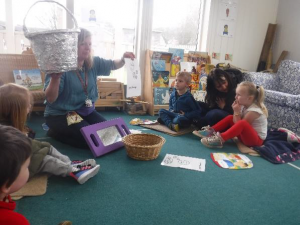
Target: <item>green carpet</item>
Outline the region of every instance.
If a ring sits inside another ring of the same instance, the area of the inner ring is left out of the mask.
[[[47,191],[45,195],[36,197],[25,197],[17,202],[17,211],[23,214],[29,220],[32,225],[54,225],[64,220],[70,220],[76,225],[87,224],[91,225],[106,224],[128,224],[132,225],[149,224],[180,225],[184,224],[223,225],[246,225],[251,224],[259,225],[300,224],[300,170],[287,164],[279,165],[272,164],[260,157],[248,156],[253,162],[254,168],[246,170],[231,170],[219,168],[210,158],[210,152],[220,152],[220,150],[212,150],[204,147],[196,136],[190,134],[174,137],[150,130],[143,130],[143,132],[159,134],[167,139],[159,157],[152,161],[137,161],[127,157],[125,147],[96,159],[101,166],[99,174],[81,186],[73,179],[53,176],[49,178]],[[162,166],[160,164],[167,153],[206,159],[206,171],[202,172]],[[46,140],[72,159],[84,159],[93,157],[90,150],[78,149],[67,146],[48,138]],[[47,137],[41,125],[45,121],[41,115],[32,115],[29,124],[37,133],[37,138]],[[136,117],[154,119],[150,116],[131,116],[121,112],[112,111],[100,113],[108,119],[122,117],[128,125],[130,120]],[[237,146],[229,141],[221,151],[225,152],[238,153]],[[129,129],[145,129],[141,127],[129,125]],[[292,163],[300,168],[300,160]]]

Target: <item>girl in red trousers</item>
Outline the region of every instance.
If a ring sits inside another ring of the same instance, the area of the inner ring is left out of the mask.
[[[251,82],[241,82],[237,87],[235,100],[232,106],[234,114],[226,117],[212,127],[207,126],[198,131],[192,133],[202,138],[201,141],[203,145],[212,148],[222,148],[225,141],[236,137],[245,145],[249,147],[258,146],[262,145],[267,135],[267,120],[268,112],[263,102],[264,100],[264,90],[262,86],[256,86]]]

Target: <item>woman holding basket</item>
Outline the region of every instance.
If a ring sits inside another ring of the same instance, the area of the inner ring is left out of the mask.
[[[97,80],[97,76],[102,75],[109,75],[111,71],[123,67],[125,63],[124,58],[135,59],[135,54],[126,51],[121,59],[112,60],[108,60],[101,58],[92,56],[92,47],[91,33],[87,30],[81,27],[81,31],[78,37],[78,69],[74,71],[70,71],[58,74],[48,74],[45,79],[46,107],[44,114],[48,127],[50,128],[47,134],[52,137],[64,143],[77,147],[87,147],[85,140],[80,131],[80,128],[93,124],[105,121],[106,119],[99,114],[95,109],[94,103],[98,99]]]

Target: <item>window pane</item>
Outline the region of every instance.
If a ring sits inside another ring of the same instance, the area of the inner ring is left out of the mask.
[[[107,59],[118,59],[122,57],[123,53],[127,51],[134,52],[135,48],[135,30],[137,18],[137,14],[138,0],[113,0],[105,1],[83,0],[76,0],[74,3],[74,13],[80,27],[86,28],[92,32],[93,36],[93,45],[94,55]],[[123,68],[112,72],[112,76],[116,77],[120,81],[125,83],[126,80],[125,67]]]
[[[0,30],[2,30],[3,22],[7,21],[6,20],[5,7],[5,0],[0,0]]]
[[[168,51],[169,48],[181,48],[186,50],[186,51],[190,50],[195,51],[198,47],[198,43],[199,23],[200,19],[199,15],[201,0],[188,0],[184,1],[180,0],[166,0],[162,1],[158,0],[154,0],[152,38],[151,49],[159,51]]]

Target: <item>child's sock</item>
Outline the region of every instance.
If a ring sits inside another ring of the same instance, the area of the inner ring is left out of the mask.
[[[172,130],[176,132],[178,132],[180,129],[178,124],[176,124],[170,123],[168,127]]]
[[[96,166],[96,161],[93,159],[88,159],[84,161],[80,160],[75,160],[71,161],[71,165],[74,167],[83,166],[92,166],[92,167]]]
[[[85,183],[87,180],[91,178],[97,174],[100,168],[100,165],[97,165],[93,167],[91,166],[87,166],[77,167],[79,168],[74,167],[73,172],[72,171],[69,175],[75,179],[81,184]]]

